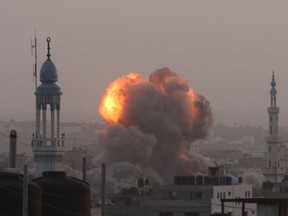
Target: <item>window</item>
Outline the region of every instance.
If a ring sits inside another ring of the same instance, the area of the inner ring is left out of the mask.
[[[228,195],[231,196],[231,192],[229,190]]]
[[[202,192],[196,192],[196,198],[198,199],[202,199],[203,195]]]
[[[271,152],[271,146],[269,146],[269,152]]]

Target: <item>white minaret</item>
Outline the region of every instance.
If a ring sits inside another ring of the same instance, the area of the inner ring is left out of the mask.
[[[35,173],[36,177],[41,176],[43,171],[61,171],[62,169],[64,146],[64,141],[65,135],[63,134],[60,135],[60,97],[62,94],[60,87],[56,83],[58,79],[58,76],[56,68],[54,64],[50,58],[50,42],[51,40],[48,36],[47,40],[48,48],[47,60],[43,64],[40,73],[40,78],[41,84],[37,88],[35,93],[36,97],[36,130],[33,134],[32,142],[32,146],[34,154],[35,168]]]
[[[285,161],[284,163],[283,157],[284,147],[281,140],[281,137],[278,136],[278,119],[279,107],[277,107],[276,99],[277,93],[277,91],[275,87],[276,85],[274,73],[274,71],[273,71],[270,94],[270,107],[268,107],[269,121],[269,135],[266,139],[267,147],[268,147],[267,152],[267,162],[266,167],[263,173],[265,176],[267,181],[268,180],[274,182],[281,182],[285,176],[286,170]]]

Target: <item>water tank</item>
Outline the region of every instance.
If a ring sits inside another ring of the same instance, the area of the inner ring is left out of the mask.
[[[182,176],[183,181],[183,185],[189,185],[190,182],[188,181],[190,180],[188,176]]]
[[[211,178],[211,184],[215,186],[219,185],[219,177],[215,176],[214,176],[212,177]]]
[[[274,187],[274,183],[269,181],[267,181],[268,189],[270,189],[270,190]]]
[[[229,176],[224,176],[223,178],[222,176],[222,181],[223,185],[232,185],[232,178]]]
[[[203,185],[204,182],[203,181],[204,177],[200,175],[199,174],[196,178],[196,184],[199,185]]]
[[[193,175],[189,175],[191,176],[187,176],[187,180],[189,185],[195,185],[195,176]]]
[[[211,183],[211,177],[207,176],[205,176],[204,179],[204,185],[210,185]]]
[[[174,184],[177,185],[181,185],[181,176],[174,176]]]
[[[177,185],[187,185],[188,183],[188,181],[187,176],[175,176],[174,179],[174,184]]]
[[[267,182],[263,182],[262,185],[262,189],[266,190],[269,189]]]
[[[233,184],[233,180],[232,177],[226,177],[227,179],[227,185],[232,185]]]
[[[50,171],[46,172],[43,172],[43,176],[35,179],[33,181],[41,186],[42,190],[42,203],[43,201],[42,210],[42,216],[73,216],[77,215],[86,216],[90,216],[90,188],[89,184],[79,179],[71,177],[66,177],[66,172],[58,171]]]
[[[273,183],[269,181],[266,181],[262,183],[262,189],[267,190],[271,190],[272,189],[274,184]]]
[[[0,172],[0,215],[15,216],[22,216],[23,196],[23,177],[20,173],[14,172]],[[42,205],[41,200],[42,195],[41,192],[41,187],[35,183],[31,182],[28,182],[28,216],[42,216],[41,209]]]

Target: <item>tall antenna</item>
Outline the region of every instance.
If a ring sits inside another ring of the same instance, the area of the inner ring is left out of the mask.
[[[34,45],[33,43],[33,39],[31,39],[31,54],[33,57],[33,49],[34,51],[34,58],[35,60],[33,68],[33,83],[35,83],[35,93],[37,90],[37,42],[36,33],[36,29],[35,27],[34,36]],[[35,119],[36,129],[37,127],[37,123],[36,121],[37,117],[37,113],[35,110]],[[35,101],[36,106],[37,105],[37,101]],[[36,135],[37,137],[37,134]]]
[[[31,40],[31,55],[33,55],[33,49],[34,51],[34,58],[35,60],[33,70],[33,83],[35,83],[35,89],[37,89],[37,41],[36,34],[36,30],[35,28],[34,37],[34,45],[33,42],[32,38]]]

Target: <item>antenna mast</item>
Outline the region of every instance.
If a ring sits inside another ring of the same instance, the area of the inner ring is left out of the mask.
[[[34,58],[35,60],[33,70],[33,83],[35,83],[35,93],[37,90],[37,42],[36,33],[36,29],[35,27],[34,38],[34,45],[33,43],[33,39],[31,39],[31,54],[33,57],[33,49],[34,51]],[[37,121],[36,123],[37,116],[37,112],[35,112],[35,118],[36,116],[35,120],[36,126],[37,128]],[[37,105],[37,101],[35,101],[36,106]],[[37,137],[37,132],[36,135]]]
[[[36,34],[36,30],[35,28],[34,39],[34,45],[32,39],[31,40],[31,55],[33,55],[33,49],[34,51],[34,58],[35,60],[33,70],[33,83],[35,83],[35,89],[37,89],[37,41]]]

